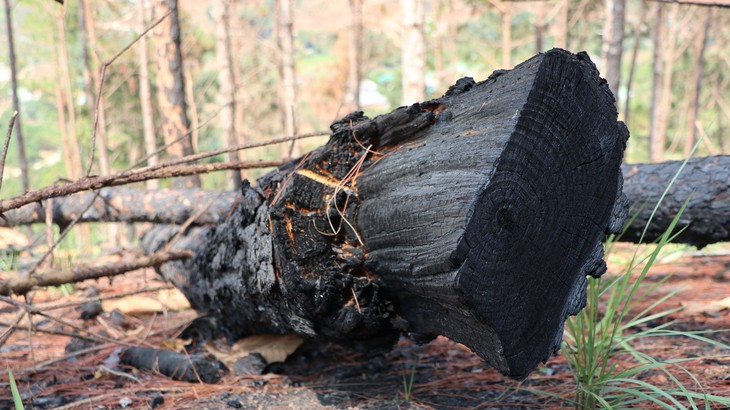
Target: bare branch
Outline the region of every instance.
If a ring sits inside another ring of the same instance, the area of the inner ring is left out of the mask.
[[[92,192],[85,192],[54,199],[52,204],[48,201],[41,202],[41,207],[34,203],[4,212],[4,219],[0,219],[0,227],[22,226],[44,222],[44,209],[52,213],[52,223],[64,228],[69,225],[72,220],[81,215],[80,223],[91,222],[123,222],[127,223],[144,222],[162,224],[183,224],[190,215],[198,214],[210,200],[215,199],[214,203],[193,222],[194,225],[204,225],[216,223],[225,216],[240,193],[236,191],[224,192],[215,192],[193,189],[178,190],[164,189],[146,189],[126,187],[107,187],[98,191],[99,195],[91,207],[83,211],[96,194]]]
[[[136,255],[132,258],[117,262],[109,263],[99,266],[78,266],[68,271],[58,270],[51,270],[43,272],[37,272],[33,275],[17,274],[0,283],[0,295],[8,296],[12,294],[19,295],[25,294],[36,287],[57,286],[68,283],[74,283],[86,280],[119,275],[131,271],[147,267],[157,266],[165,262],[184,259],[191,257],[193,252],[187,251],[169,251],[155,253],[148,256]]]
[[[8,200],[0,201],[0,213],[32,203],[55,197],[67,196],[79,192],[99,189],[103,187],[126,185],[132,183],[155,179],[170,178],[193,175],[223,170],[260,168],[271,167],[281,165],[281,161],[260,161],[256,162],[230,162],[207,164],[184,165],[168,166],[161,164],[160,166],[144,168],[107,176],[98,176],[86,177],[73,182],[57,186],[50,186],[15,197]]]
[[[10,119],[9,124],[4,143],[3,147],[2,156],[0,159],[0,190],[2,185],[4,170],[5,163],[13,128],[14,128],[15,121],[18,115],[18,111],[16,109],[13,113]]]

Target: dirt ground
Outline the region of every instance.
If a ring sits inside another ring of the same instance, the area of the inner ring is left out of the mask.
[[[177,311],[161,309],[159,313],[131,312],[124,314],[105,312],[92,319],[82,319],[78,301],[124,293],[123,303],[145,305],[150,299],[134,299],[143,296],[161,299],[163,283],[150,271],[140,271],[110,280],[80,283],[72,292],[64,293],[59,289],[34,292],[32,303],[44,315],[34,314],[34,332],[30,332],[27,319],[21,319],[17,328],[0,350],[1,365],[12,370],[27,409],[116,409],[120,408],[195,409],[389,409],[394,408],[475,409],[502,409],[571,408],[565,400],[574,396],[575,382],[563,356],[555,356],[526,380],[518,383],[501,376],[465,347],[442,337],[424,345],[418,345],[403,337],[391,352],[365,354],[353,352],[336,345],[305,343],[283,362],[270,364],[263,375],[242,376],[230,373],[214,384],[179,382],[151,371],[140,371],[118,365],[118,355],[124,347],[140,345],[174,349],[182,344],[176,337],[196,315],[190,308]],[[647,278],[648,285],[667,279],[636,309],[641,309],[671,291],[681,288],[678,294],[663,304],[662,308],[681,307],[685,308],[671,315],[672,328],[682,330],[730,329],[730,244],[699,251],[680,247],[653,266]],[[730,398],[730,353],[687,338],[671,337],[641,341],[634,346],[657,359],[693,358],[683,364],[697,379],[707,393]],[[609,258],[609,274],[620,272],[636,247],[632,244],[620,244]],[[23,313],[12,305],[0,301],[0,335]],[[13,408],[7,373],[4,368],[0,376],[0,409]],[[646,371],[639,378],[657,385],[671,387],[671,380],[659,371]],[[700,390],[685,372],[677,370],[677,377],[689,388]],[[711,338],[730,344],[730,331],[712,333]],[[648,322],[645,326],[656,326],[659,322]],[[175,304],[165,300],[167,308]]]

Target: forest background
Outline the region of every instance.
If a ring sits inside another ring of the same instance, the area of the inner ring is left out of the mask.
[[[325,130],[333,120],[359,108],[371,117],[402,105],[438,97],[461,76],[484,80],[493,70],[510,68],[538,52],[554,47],[588,51],[616,95],[620,119],[626,121],[632,135],[627,152],[627,162],[654,162],[685,157],[702,134],[697,155],[719,155],[729,150],[725,130],[730,122],[730,55],[730,12],[723,1],[567,0],[544,1],[420,0],[300,0],[129,1],[21,1],[5,0],[6,16],[11,18],[14,54],[10,59],[8,31],[4,30],[0,46],[0,123],[7,124],[14,110],[13,87],[17,90],[19,115],[7,161],[1,195],[6,198],[65,179],[72,180],[84,175],[96,118],[97,134],[92,174],[101,175],[122,171],[165,146],[171,112],[183,112],[182,134],[193,151],[199,152],[281,136]],[[305,152],[325,142],[325,136],[277,146],[240,151],[227,159],[272,160]],[[201,178],[202,189],[233,189],[238,171],[209,174]],[[164,87],[176,63],[182,71],[178,97]],[[181,57],[177,64],[167,48],[177,23]],[[242,171],[243,178],[255,179],[266,169]],[[164,21],[135,43],[135,38],[164,16]],[[104,64],[131,43],[131,47],[103,70]],[[171,186],[165,180],[148,182],[148,188]],[[18,150],[18,135],[24,140],[24,155]],[[210,162],[226,161],[222,155],[204,160]],[[105,235],[92,235],[96,243]],[[147,164],[160,160],[153,155]]]

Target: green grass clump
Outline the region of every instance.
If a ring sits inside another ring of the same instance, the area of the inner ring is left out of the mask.
[[[698,379],[681,364],[697,358],[658,360],[634,348],[631,342],[652,337],[685,337],[697,340],[722,349],[730,350],[730,346],[707,337],[715,331],[687,332],[672,329],[672,320],[651,328],[648,324],[666,319],[681,308],[661,308],[665,301],[675,295],[679,289],[659,298],[637,314],[631,313],[639,302],[647,300],[652,291],[668,278],[645,288],[643,281],[662,250],[673,238],[673,232],[687,201],[648,256],[638,257],[638,248],[622,273],[616,279],[588,278],[587,307],[576,316],[567,320],[563,351],[574,376],[577,386],[574,402],[575,407],[581,409],[658,407],[668,409],[698,409],[698,403],[709,410],[714,404],[725,408],[730,407],[730,398],[707,394]],[[671,386],[657,386],[640,379],[642,372],[657,371],[663,373],[672,382]],[[676,376],[677,372],[684,373],[693,381],[693,386],[687,387]],[[619,368],[619,359],[631,358],[636,364],[628,368]],[[676,179],[676,175],[659,199],[660,203]],[[606,245],[607,255],[611,250],[614,238],[610,238]],[[649,225],[658,208],[657,204],[649,220]],[[599,309],[601,300],[605,301],[603,310]],[[677,174],[684,168],[683,163]]]

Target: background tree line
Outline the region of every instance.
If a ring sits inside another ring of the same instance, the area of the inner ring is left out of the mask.
[[[335,0],[217,0],[207,1],[141,0],[123,3],[108,1],[5,1],[6,28],[0,47],[0,81],[3,91],[0,101],[0,117],[5,125],[16,108],[19,112],[5,170],[3,198],[53,183],[60,178],[74,179],[90,173],[103,175],[123,170],[140,161],[148,164],[201,151],[326,128],[336,118],[358,108],[372,116],[409,103],[440,96],[458,78],[467,75],[481,81],[496,69],[509,68],[538,52],[555,47],[588,51],[616,94],[619,111],[633,133],[626,158],[633,163],[685,157],[701,134],[700,156],[727,152],[725,129],[730,121],[730,57],[726,45],[730,39],[730,3],[698,1],[592,0],[511,1],[493,0]],[[324,142],[322,138],[222,155],[208,161],[267,159],[296,156]],[[230,189],[264,171],[219,173],[184,180],[179,184],[213,189]],[[156,22],[156,26],[138,41],[133,40]],[[161,186],[155,181],[147,182],[149,189]],[[93,134],[94,156],[89,166]],[[132,48],[115,58],[130,43]]]

